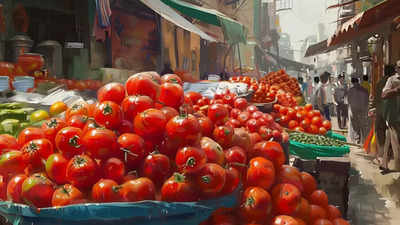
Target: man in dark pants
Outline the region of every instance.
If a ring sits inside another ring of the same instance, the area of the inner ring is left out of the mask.
[[[346,128],[348,112],[347,98],[347,94],[348,88],[346,83],[345,82],[345,78],[344,74],[339,74],[335,89],[334,90],[334,103],[336,107],[338,125],[340,129],[344,129]]]
[[[330,107],[333,102],[332,97],[332,93],[331,86],[329,80],[331,74],[327,72],[324,72],[324,73],[320,75],[321,84],[317,92],[317,99],[318,107],[322,112],[326,120],[331,120],[330,113]]]

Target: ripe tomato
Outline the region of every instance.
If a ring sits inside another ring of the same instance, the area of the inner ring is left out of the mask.
[[[115,181],[110,179],[100,179],[98,182],[93,185],[91,193],[91,197],[93,201],[101,203],[106,202],[118,202],[122,200],[122,196],[120,190],[121,189]]]
[[[304,189],[303,187],[301,178],[301,174],[297,168],[287,165],[282,165],[277,171],[277,183],[279,184],[288,183],[296,186],[302,193]]]
[[[310,207],[309,203],[305,198],[301,198],[300,202],[294,214],[293,215],[300,219],[304,221],[308,221],[310,216]]]
[[[296,115],[297,111],[291,108],[288,108],[288,111],[286,115],[287,115],[290,120],[296,119]]]
[[[213,132],[214,126],[213,122],[207,117],[199,117],[198,120],[199,125],[200,125],[202,136],[211,137]]]
[[[205,106],[210,104],[210,99],[207,98],[207,97],[203,97],[201,98],[197,101],[197,105],[201,106],[199,107]]]
[[[302,120],[300,124],[300,127],[304,129],[305,130],[309,129],[311,123],[309,119],[305,118],[307,119]]]
[[[247,160],[247,156],[245,151],[243,148],[236,146],[230,148],[225,151],[225,156],[227,164],[232,167],[237,169],[239,171],[244,172],[245,168],[246,170]]]
[[[241,127],[241,125],[239,121],[235,119],[232,118],[228,120],[225,124],[227,126],[231,126],[233,128],[237,128]]]
[[[307,197],[313,193],[317,188],[317,183],[314,177],[310,174],[306,172],[301,172],[301,177],[302,183],[304,190],[303,192],[306,197]]]
[[[115,103],[110,101],[104,101],[98,105],[94,111],[94,118],[96,122],[104,126],[109,129],[114,129],[118,128],[123,118],[121,107]]]
[[[199,189],[202,195],[206,197],[212,197],[217,195],[223,188],[225,184],[226,178],[226,174],[225,169],[220,166],[220,165],[213,163],[206,163],[195,175],[195,180],[196,185]]]
[[[247,186],[256,186],[266,189],[264,190],[269,190],[271,187],[275,182],[275,170],[272,162],[264,158],[260,157],[255,157],[250,160],[246,178]]]
[[[88,104],[84,102],[80,102],[75,104],[71,107],[66,110],[65,115],[65,119],[68,120],[71,116],[76,115],[83,115],[88,116],[89,111],[88,106]]]
[[[257,143],[253,148],[251,152],[252,157],[263,157],[269,160],[274,163],[274,168],[281,168],[281,167],[285,162],[286,158],[282,146],[278,143],[274,141],[264,141]]]
[[[124,176],[123,181],[124,182],[131,180],[133,180],[139,178],[138,173],[136,170],[134,170],[129,172]]]
[[[202,95],[201,94],[197,92],[194,92],[190,91],[192,92],[188,92],[184,95],[190,98],[193,104],[197,104],[200,99],[202,98]]]
[[[174,173],[174,175],[169,178],[163,185],[161,189],[161,199],[162,201],[173,202],[193,202],[198,200],[198,193],[195,189],[192,183],[189,182],[184,175],[178,173]]]
[[[260,124],[258,120],[254,119],[249,119],[246,123],[246,125],[247,129],[251,132],[256,132],[258,131],[261,124]]]
[[[157,187],[161,187],[162,185],[169,176],[171,176],[171,164],[169,159],[166,155],[154,152],[150,154],[144,159],[143,164],[141,171],[142,176],[146,177],[152,180],[156,186]]]
[[[234,133],[234,129],[232,127],[228,126],[219,126],[214,129],[213,134],[214,140],[220,144],[221,146],[226,147],[230,146],[230,145],[232,142]]]
[[[133,121],[137,114],[141,113],[142,112],[147,109],[152,108],[154,107],[154,103],[152,99],[150,97],[146,96],[126,96],[128,97],[124,98],[121,104],[121,107],[124,114],[124,118],[130,121]]]
[[[0,157],[0,174],[4,176],[24,173],[25,167],[26,169],[27,163],[23,157],[23,153],[20,151],[14,150],[10,150],[12,151],[4,152]]]
[[[67,125],[67,126],[72,127],[76,127],[82,129],[83,129],[87,122],[88,118],[87,116],[83,115],[73,115],[66,121]]]
[[[102,168],[103,176],[106,180],[107,179],[113,180],[119,183],[121,183],[122,182],[125,175],[125,165],[120,159],[116,158],[108,158],[107,160],[102,163]]]
[[[97,128],[89,131],[82,137],[81,141],[90,155],[94,158],[101,159],[107,159],[111,157],[117,157],[120,153],[118,148],[117,137],[113,131],[107,129],[101,128]]]
[[[174,119],[174,117],[179,115],[179,112],[175,109],[171,107],[167,106],[165,106],[160,109],[164,114],[165,116],[167,121],[171,120],[173,117]]]
[[[122,200],[128,202],[134,202],[148,200],[155,200],[155,197],[156,189],[154,184],[149,178],[143,177],[134,180],[130,180],[121,185],[121,189],[120,191],[122,196]]]
[[[160,94],[158,98],[158,102],[162,104],[164,106],[168,106],[174,108],[178,110],[181,105],[183,104],[184,100],[184,92],[182,86],[178,84],[172,83],[165,83],[160,86]]]
[[[280,118],[279,123],[283,126],[287,126],[289,122],[289,117],[284,115],[283,114]]]
[[[312,124],[311,124],[308,130],[306,131],[313,134],[318,134],[319,133],[319,129],[316,125]]]
[[[279,216],[274,217],[271,225],[299,225],[299,224],[296,220],[296,219],[290,216],[283,215],[279,215]]]
[[[256,106],[252,105],[251,105],[247,107],[246,110],[248,112],[251,114],[259,110],[258,109]]]
[[[55,139],[56,148],[62,153],[64,157],[69,158],[82,153],[84,149],[81,138],[82,136],[82,130],[78,128],[72,127],[65,127],[58,132]]]
[[[314,225],[333,225],[333,224],[330,220],[324,219],[320,219],[316,220],[313,224]]]
[[[328,219],[332,221],[337,218],[341,218],[342,216],[341,212],[340,211],[336,206],[332,205],[328,205],[326,209],[328,214]]]
[[[293,214],[301,202],[301,193],[297,187],[291,184],[285,184],[287,183],[283,184],[279,184],[274,187],[271,193],[273,198],[274,206],[274,210],[276,210],[276,213],[279,214],[289,215]]]
[[[181,115],[176,116],[170,120],[168,122],[165,127],[165,132],[168,138],[179,143],[181,147],[198,143],[200,139],[201,135],[201,129],[197,119],[195,116],[181,112]]]
[[[147,76],[146,76],[142,74],[135,74],[128,79],[125,84],[126,90],[128,95],[145,95],[150,97],[151,99],[156,100],[158,97],[160,93],[160,84],[155,81]]]
[[[307,111],[311,111],[313,108],[312,104],[306,104],[304,107],[305,110]]]
[[[293,129],[297,127],[298,125],[299,127],[299,123],[295,120],[291,120],[290,122],[289,120],[288,127],[289,129]]]
[[[26,204],[39,208],[47,207],[51,206],[52,197],[55,189],[53,183],[47,178],[43,174],[37,173],[32,175],[25,179],[22,185],[22,190],[21,194],[22,198]]]
[[[186,174],[189,173],[194,173],[200,170],[204,165],[207,161],[207,157],[204,151],[204,150],[194,147],[183,147],[177,151],[175,161],[179,171]]]
[[[318,127],[322,125],[322,121],[321,117],[317,116],[314,116],[311,121],[311,125],[312,124]]]
[[[18,145],[17,140],[16,138],[8,134],[0,134],[0,154],[4,153],[6,149],[19,149]]]
[[[52,198],[52,206],[55,207],[67,206],[68,205],[77,204],[83,201],[84,196],[82,192],[77,188],[72,185],[68,184],[65,184],[54,191]]]
[[[204,151],[207,157],[207,162],[210,163],[215,163],[220,165],[224,165],[225,161],[225,159],[224,152],[222,148],[218,143],[211,139],[207,137],[202,137],[200,143],[201,149]]]
[[[341,218],[337,218],[332,221],[333,225],[349,225],[351,224],[347,221]]]
[[[68,108],[68,106],[63,102],[62,102],[59,101],[54,103],[50,106],[49,111],[50,115],[53,116],[57,115],[67,110]]]
[[[264,125],[259,128],[258,132],[262,139],[267,141],[272,139],[272,129],[271,129],[267,126]]]
[[[245,110],[247,108],[248,104],[247,100],[244,98],[236,98],[234,102],[234,107],[237,109],[241,110]]]
[[[100,88],[97,93],[97,98],[99,102],[108,101],[112,101],[118,104],[120,104],[125,97],[125,89],[123,85],[123,84],[115,82],[111,82],[113,83],[109,83]]]
[[[134,131],[133,123],[127,120],[122,120],[120,125],[118,129],[118,134],[131,133],[135,132]]]
[[[319,134],[322,135],[326,135],[327,132],[326,128],[322,127],[320,127],[319,130]]]
[[[240,183],[240,173],[236,168],[232,167],[229,167],[225,170],[226,176],[225,184],[220,192],[221,195],[226,195],[231,193],[235,191],[238,187]]]
[[[322,207],[318,205],[315,205],[311,204],[310,207],[310,221],[309,219],[310,224],[313,224],[316,220],[321,219],[325,219],[327,218],[327,214],[326,210]]]
[[[88,104],[87,109],[88,111],[87,116],[91,118],[92,118],[94,114],[93,114],[95,109],[99,103],[97,101],[96,103]]]
[[[49,177],[51,179],[57,184],[64,184],[67,182],[66,175],[66,170],[68,162],[68,161],[63,155],[58,153],[53,153],[55,154],[50,155],[47,159],[45,166],[46,173]]]
[[[331,130],[332,126],[330,121],[326,120],[324,120],[322,124],[323,127],[327,130]]]
[[[39,169],[43,166],[44,166],[42,162],[46,160],[50,155],[54,153],[53,147],[50,141],[46,139],[42,138],[44,139],[37,139],[30,141],[24,145],[21,149],[22,155],[24,160],[29,163],[33,170]]]
[[[139,168],[141,162],[144,158],[145,156],[145,152],[144,148],[145,146],[145,142],[142,137],[132,133],[127,133],[120,136],[119,136],[117,141],[119,145],[120,150],[124,154],[123,157],[124,161],[126,165],[129,170]]]
[[[230,112],[230,117],[233,119],[237,119],[239,115],[242,111],[236,108],[233,108]]]
[[[310,195],[310,199],[309,199],[311,204],[318,205],[324,208],[327,208],[329,203],[328,202],[328,197],[326,193],[322,190],[316,190]]]
[[[232,94],[226,94],[228,95],[224,95],[222,101],[223,99],[223,103],[225,104],[229,104],[227,105],[233,106],[235,101],[236,96]]]
[[[135,117],[134,122],[134,129],[135,133],[147,139],[156,139],[163,135],[167,121],[165,116],[162,111],[155,109],[148,109],[140,113]]]
[[[44,134],[44,138],[45,138],[52,142],[52,143],[55,148],[55,138],[58,131],[66,127],[68,125],[64,121],[58,118],[51,118],[43,123],[41,128],[43,129]]]
[[[11,178],[7,185],[7,199],[2,199],[4,200],[13,201],[11,202],[18,203],[23,203],[23,200],[21,195],[22,193],[22,185],[26,178],[28,177],[24,174],[19,174]]]
[[[251,222],[255,221],[259,222],[264,221],[271,215],[272,211],[272,203],[270,194],[265,190],[259,187],[248,187],[244,192],[242,198],[239,211],[241,215],[247,222]]]
[[[76,187],[80,189],[84,189],[85,190],[91,188],[93,184],[97,182],[99,178],[99,172],[97,163],[90,157],[86,155],[76,155],[68,162],[66,170],[66,175],[67,181]]]
[[[18,146],[22,146],[28,142],[32,140],[37,139],[44,138],[45,136],[43,129],[34,127],[30,127],[26,128],[19,133],[17,141],[18,145]]]
[[[228,120],[229,112],[227,108],[222,104],[213,104],[208,108],[208,112],[207,114],[208,116],[215,125],[219,125],[223,124]]]

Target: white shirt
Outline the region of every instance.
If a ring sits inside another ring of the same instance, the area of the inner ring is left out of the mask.
[[[400,76],[397,72],[396,74],[388,78],[388,80],[386,82],[385,86],[382,91],[383,92],[388,91],[386,90],[392,89],[398,86],[400,86]]]

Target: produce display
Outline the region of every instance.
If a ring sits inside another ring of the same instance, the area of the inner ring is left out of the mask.
[[[271,72],[266,76],[260,79],[259,83],[265,83],[269,85],[275,85],[286,92],[291,94],[294,96],[301,96],[301,90],[298,82],[296,78],[294,77],[289,76],[285,71],[286,70],[280,70],[276,72]]]
[[[306,134],[304,133],[293,132],[289,134],[290,140],[295,141],[300,143],[317,145],[321,146],[325,146],[342,147],[346,145],[343,142],[336,140],[335,139],[319,135]]]

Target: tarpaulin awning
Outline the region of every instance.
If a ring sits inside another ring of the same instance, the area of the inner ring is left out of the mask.
[[[221,27],[224,33],[225,38],[227,42],[232,44],[241,42],[246,44],[247,34],[247,29],[243,25],[236,21],[228,17],[222,13],[216,10],[204,8],[196,5],[177,0],[161,0],[161,1],[184,14],[188,16],[208,24],[210,24]]]
[[[295,61],[282,57],[279,56],[279,58],[277,55],[267,51],[263,51],[267,54],[271,56],[276,60],[278,61],[279,59],[279,64],[280,64],[286,67],[291,68],[294,70],[299,71],[303,71],[303,69],[314,69],[314,67],[315,66],[302,63]]]
[[[171,22],[185,30],[198,34],[200,37],[204,39],[212,42],[216,42],[216,40],[212,37],[208,35],[196,26],[187,20],[167,5],[160,1],[150,0],[141,0],[141,2],[145,4],[145,5],[153,10],[165,19]]]
[[[323,40],[325,41],[322,41],[313,45],[310,45],[307,50],[304,57],[309,57],[315,55],[316,55],[324,53],[328,51],[328,40]]]

